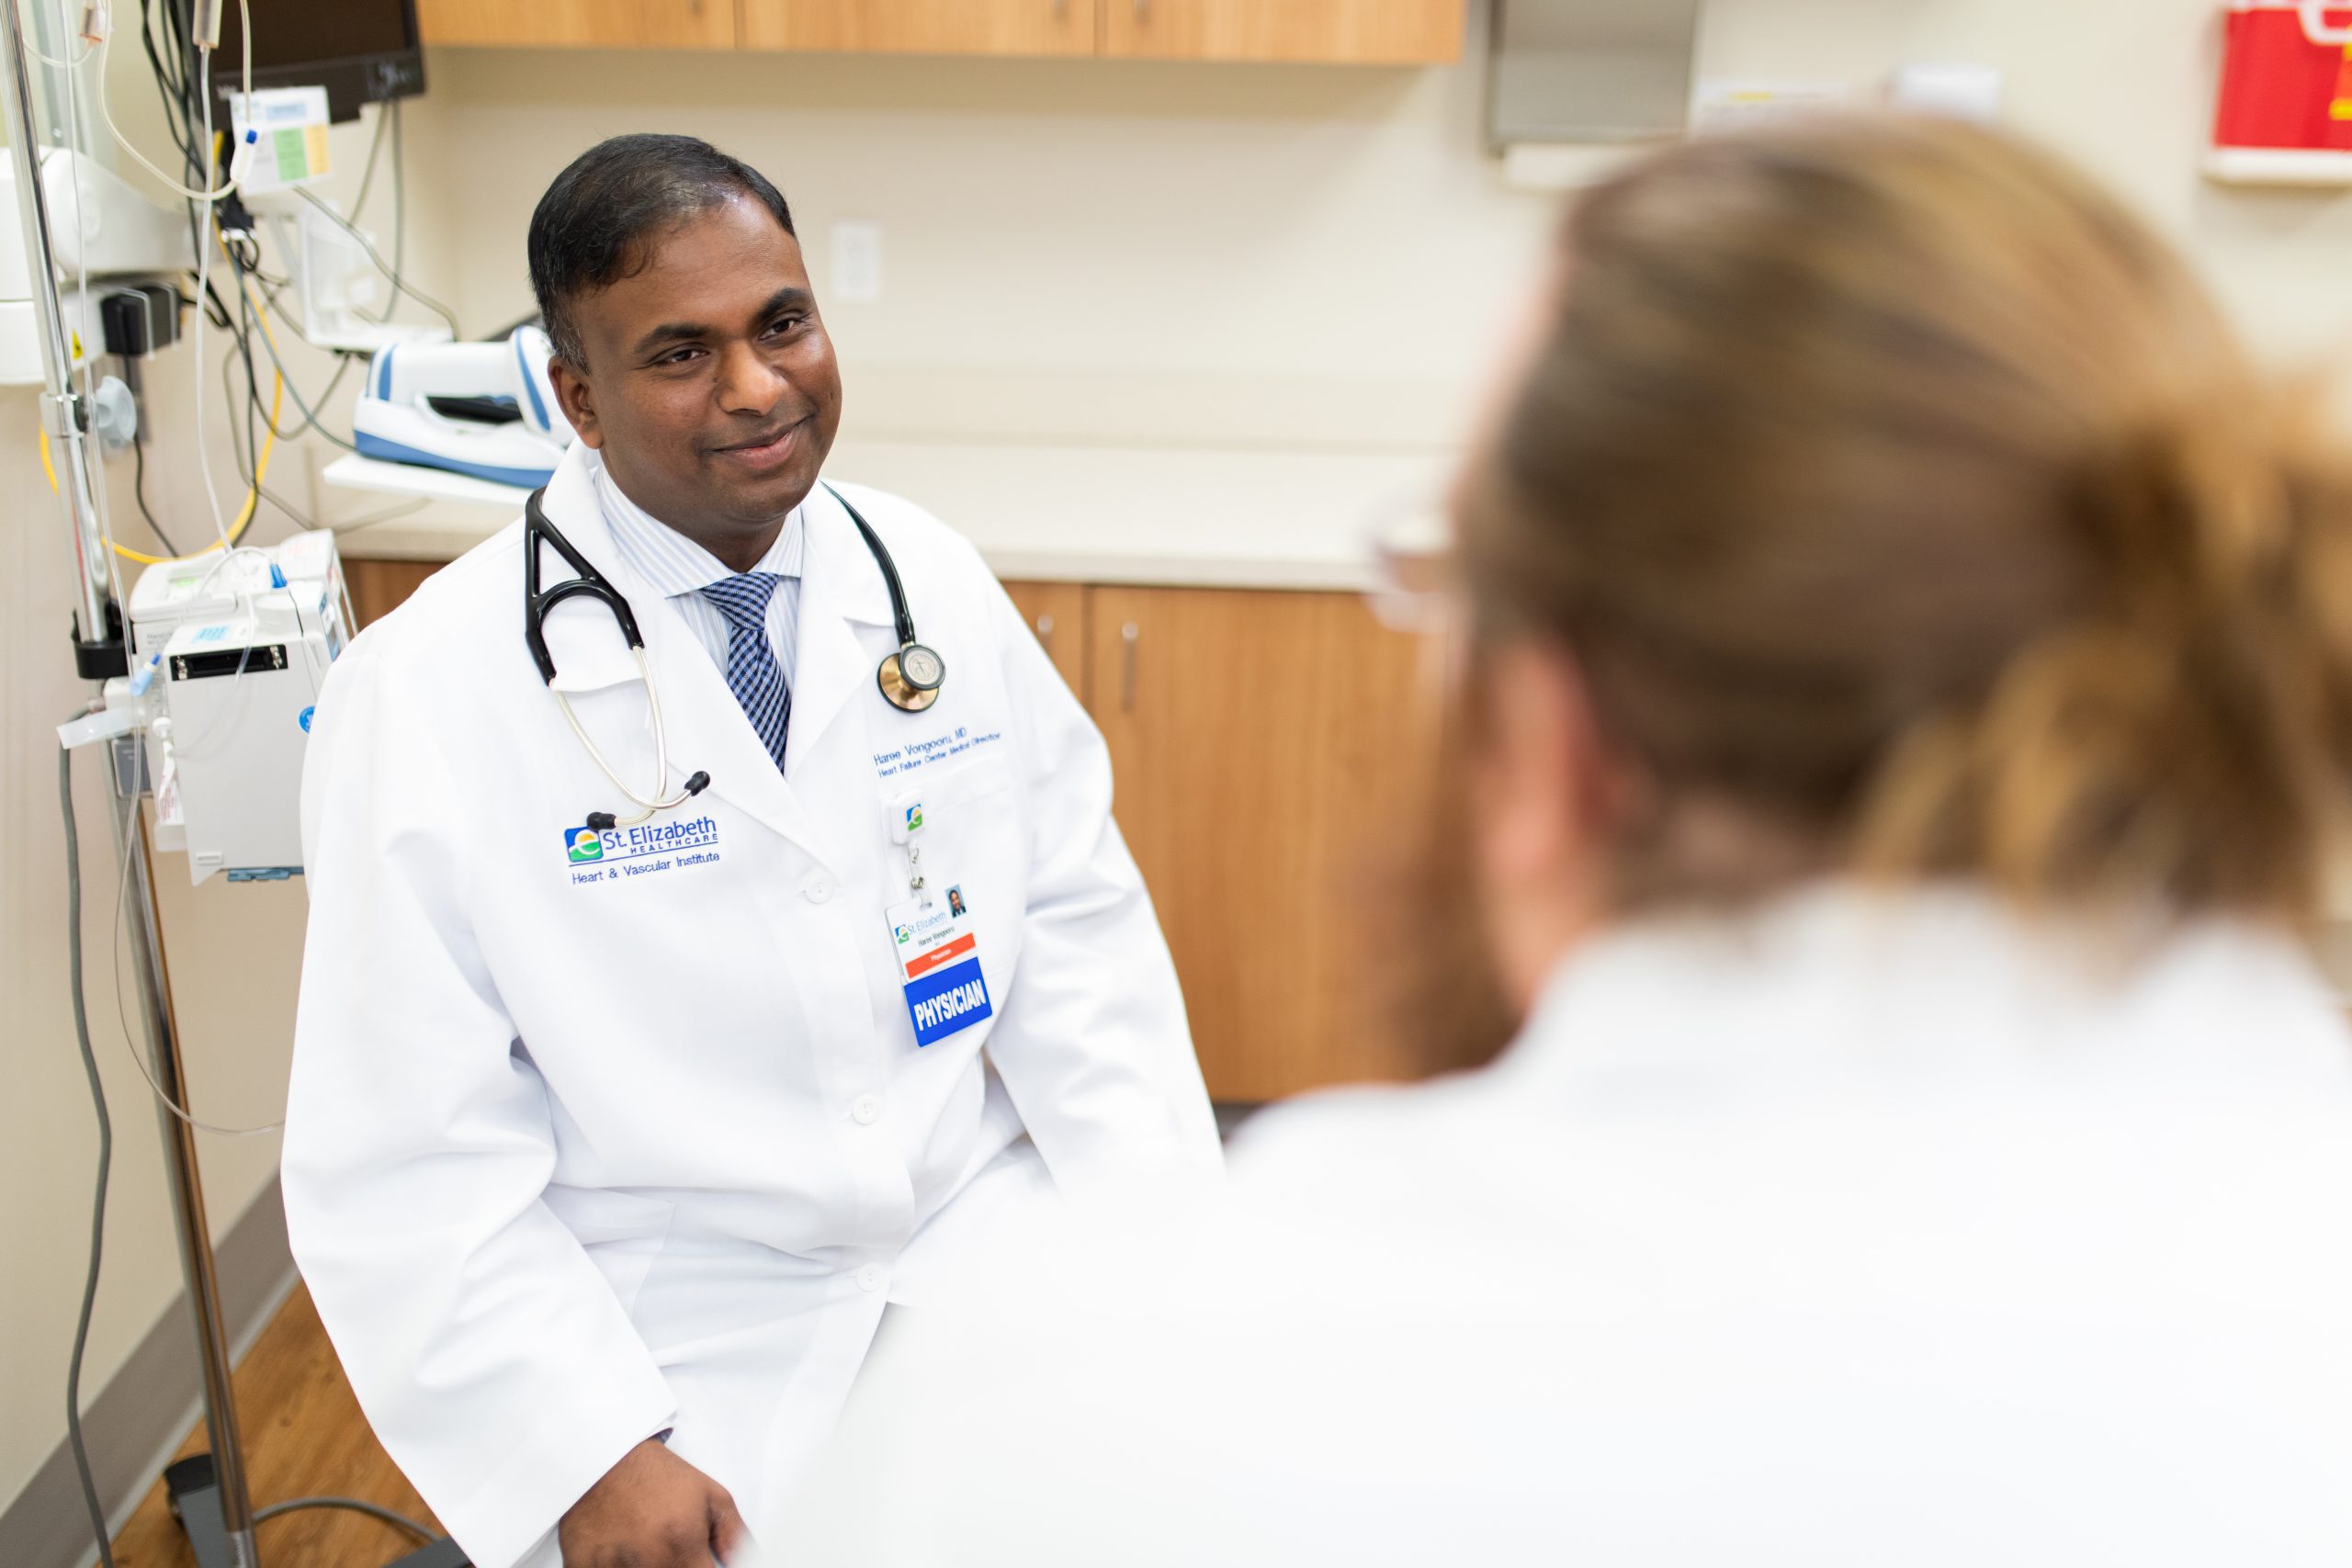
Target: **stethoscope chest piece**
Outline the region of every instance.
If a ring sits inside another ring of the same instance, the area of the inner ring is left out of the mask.
[[[885,699],[902,711],[920,714],[936,702],[944,676],[944,662],[939,654],[923,644],[910,641],[884,659],[877,669],[877,684]]]

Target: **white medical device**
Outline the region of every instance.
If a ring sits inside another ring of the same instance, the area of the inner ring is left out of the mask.
[[[331,663],[349,637],[344,585],[333,534],[305,533],[274,547],[163,562],[142,572],[130,596],[132,674],[107,682],[107,706],[144,705],[147,764],[156,800],[156,848],[186,850],[193,884],[224,872],[232,881],[280,879],[300,869],[299,792],[312,710]]]
[[[546,367],[552,351],[547,333],[536,325],[525,325],[502,343],[405,343],[379,349],[371,362],[366,387],[354,410],[355,444],[361,456],[434,468],[530,490],[545,486],[575,434],[557,400]]]

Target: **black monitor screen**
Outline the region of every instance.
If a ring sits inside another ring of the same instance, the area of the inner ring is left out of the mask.
[[[356,117],[362,103],[413,95],[423,90],[424,81],[413,0],[245,0],[252,15],[254,78],[256,87],[320,85],[328,88],[332,115],[339,120]],[[242,28],[237,0],[221,0],[222,19],[220,47],[212,62],[215,90],[229,91],[242,73]]]
[[[257,71],[407,51],[414,47],[403,0],[247,0],[254,17],[254,64]],[[232,75],[241,66],[241,28],[238,6],[232,0],[224,6],[220,47],[215,61],[216,75]]]

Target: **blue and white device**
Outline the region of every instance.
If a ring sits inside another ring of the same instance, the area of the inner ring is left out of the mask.
[[[376,353],[354,416],[356,448],[363,457],[447,470],[524,489],[544,487],[575,434],[556,399],[546,367],[552,347],[542,328],[526,324],[501,343],[398,343]]]

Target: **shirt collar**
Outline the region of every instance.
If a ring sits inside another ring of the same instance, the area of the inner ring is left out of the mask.
[[[616,547],[634,571],[663,596],[676,598],[737,574],[703,547],[650,515],[622,491],[607,471],[599,454],[590,450],[585,462]],[[805,539],[804,507],[796,509],[753,570],[795,579],[802,575]]]

